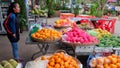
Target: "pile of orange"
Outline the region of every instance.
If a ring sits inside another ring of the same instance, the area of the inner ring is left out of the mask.
[[[53,55],[48,59],[49,61],[47,67],[48,68],[79,68],[78,64],[74,58],[73,60],[73,57],[66,55],[62,52],[60,53],[56,53]]]
[[[43,29],[39,30],[31,35],[32,38],[39,39],[45,41],[55,41],[56,39],[60,39],[62,34],[62,33],[55,30],[46,28],[41,28]]]
[[[110,63],[104,63],[104,67],[107,68],[120,68],[120,56],[115,56],[117,55],[113,54],[112,55],[107,57],[110,61]]]
[[[106,57],[96,58],[96,61],[95,58],[92,62],[91,60],[92,64],[90,63],[92,67],[90,68],[120,68],[120,56],[117,56],[114,54],[111,55]]]
[[[66,26],[64,25],[70,26],[71,24],[71,22],[65,19],[60,19],[55,21],[55,26],[57,27]]]

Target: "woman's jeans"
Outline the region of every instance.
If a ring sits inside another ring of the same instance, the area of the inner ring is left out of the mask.
[[[18,51],[18,44],[19,43],[15,42],[10,43],[12,44],[12,49],[14,58],[17,59],[19,58]]]

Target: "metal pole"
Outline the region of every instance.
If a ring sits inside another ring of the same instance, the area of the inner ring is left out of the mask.
[[[25,0],[24,3],[25,3],[26,11],[26,23],[28,27],[29,30],[29,23],[28,19],[29,15],[29,11],[28,0]]]
[[[71,12],[74,13],[73,6],[73,0],[70,0],[71,8]]]

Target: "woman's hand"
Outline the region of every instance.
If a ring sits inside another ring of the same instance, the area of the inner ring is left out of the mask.
[[[12,34],[14,35],[12,36],[16,38],[16,34]]]

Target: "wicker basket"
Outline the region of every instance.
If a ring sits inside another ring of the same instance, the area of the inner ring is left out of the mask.
[[[72,27],[70,26],[54,26],[54,28],[58,29],[67,28]]]
[[[72,57],[77,63],[79,66],[79,68],[82,68],[82,65],[80,61],[76,58]],[[64,52],[66,56],[70,56],[63,50],[58,50],[54,53],[57,53]],[[47,54],[42,56],[45,56],[44,57],[48,58],[52,56],[54,54]],[[42,57],[41,55],[40,57],[37,58],[33,61],[40,61]]]
[[[53,40],[48,40],[50,39],[45,40],[34,38],[31,37],[32,40],[37,42],[46,43],[54,43],[60,41],[61,38],[60,38]]]
[[[77,43],[73,43],[65,41],[62,40],[62,43],[75,46],[87,46],[91,45],[89,46],[99,44],[97,43],[87,44]]]
[[[86,26],[83,26],[77,25],[78,28],[85,30],[91,30],[95,28],[91,26],[90,25]]]

